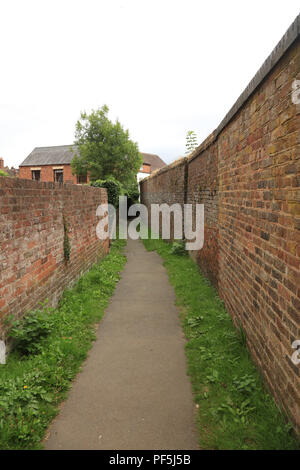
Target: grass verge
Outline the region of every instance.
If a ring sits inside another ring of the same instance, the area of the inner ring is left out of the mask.
[[[66,397],[72,381],[78,371],[90,348],[95,337],[95,324],[102,318],[104,311],[113,292],[126,259],[122,252],[126,242],[122,240],[113,242],[110,252],[106,258],[96,265],[78,281],[74,288],[65,291],[57,309],[48,309],[51,317],[51,330],[49,335],[41,339],[35,353],[26,355],[22,354],[16,349],[10,354],[6,365],[0,366],[0,449],[38,449],[43,448],[41,442],[50,423],[58,412],[58,404]]]
[[[163,259],[171,282],[174,287],[178,304],[182,312],[182,323],[187,340],[186,349],[188,369],[192,384],[198,413],[199,443],[201,449],[220,449],[285,450],[300,449],[300,445],[293,434],[291,425],[286,423],[285,418],[264,386],[258,371],[251,359],[248,352],[243,332],[237,333],[230,317],[215,290],[201,274],[193,260],[187,256],[176,255],[169,244],[161,240],[142,240],[148,251],[156,251]]]

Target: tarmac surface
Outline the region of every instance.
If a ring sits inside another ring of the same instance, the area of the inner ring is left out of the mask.
[[[113,296],[97,331],[97,338],[62,407],[59,414],[52,423],[44,443],[46,450],[105,450],[187,450],[198,449],[198,436],[195,419],[195,410],[184,350],[185,340],[179,320],[179,311],[175,304],[175,295],[160,257],[154,252],[147,252],[141,241],[128,240],[126,251],[127,262]]]

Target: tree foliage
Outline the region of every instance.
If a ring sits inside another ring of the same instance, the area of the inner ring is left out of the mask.
[[[133,204],[138,203],[140,194],[139,192],[139,188],[137,180],[136,179],[133,181],[128,185],[127,186],[124,191],[124,195],[127,196],[128,200],[127,201],[128,206],[130,206]]]
[[[108,114],[109,108],[105,105],[101,108],[93,111],[89,114],[82,112],[80,118],[76,123],[75,144],[78,149],[72,161],[73,174],[82,175],[89,173],[91,181],[113,178],[120,182],[126,187],[133,182],[142,163],[142,157],[138,149],[138,145],[129,138],[129,132],[123,128],[118,120],[114,123],[108,119]]]
[[[119,196],[127,196],[127,202],[128,206],[137,203],[139,199],[139,191],[138,184],[136,179],[129,183],[125,189],[120,182],[112,177],[104,180],[97,180],[91,183],[91,186],[95,187],[106,188],[108,196],[108,202],[116,208],[119,206]]]

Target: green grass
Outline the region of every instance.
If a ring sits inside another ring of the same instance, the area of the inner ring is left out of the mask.
[[[119,278],[119,274],[127,260],[122,253],[126,241],[114,241],[109,255],[98,264],[94,265],[90,271],[82,277],[72,289],[66,290],[57,309],[50,309],[51,321],[51,331],[49,335],[41,339],[35,354],[22,355],[17,348],[9,355],[7,365],[0,366],[0,449],[38,449],[42,447],[41,442],[50,423],[58,412],[58,404],[65,398],[74,378],[87,354],[95,337],[95,326],[102,316]]]
[[[156,250],[163,259],[171,282],[174,287],[178,304],[181,308],[183,328],[187,338],[186,351],[189,375],[192,383],[197,410],[200,449],[239,449],[276,450],[300,449],[300,444],[293,434],[292,429],[265,388],[256,367],[249,356],[243,332],[236,331],[230,317],[215,290],[201,274],[193,260],[187,256],[179,256],[172,253],[171,245],[161,240],[142,240],[148,251]]]

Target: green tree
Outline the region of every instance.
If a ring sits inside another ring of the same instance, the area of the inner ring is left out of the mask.
[[[102,179],[114,178],[122,184],[125,188],[136,179],[136,175],[142,163],[142,157],[139,151],[137,143],[130,140],[128,130],[124,130],[118,119],[115,123],[109,120],[108,115],[109,108],[105,105],[101,108],[93,111],[89,114],[82,112],[80,118],[76,124],[75,141],[78,151],[73,150],[75,154],[71,164],[72,168],[74,174],[81,175],[89,173],[91,181]]]
[[[186,137],[186,152],[184,153],[188,154],[194,150],[198,145],[197,141],[197,137],[194,131],[190,130],[192,131],[188,131]]]

